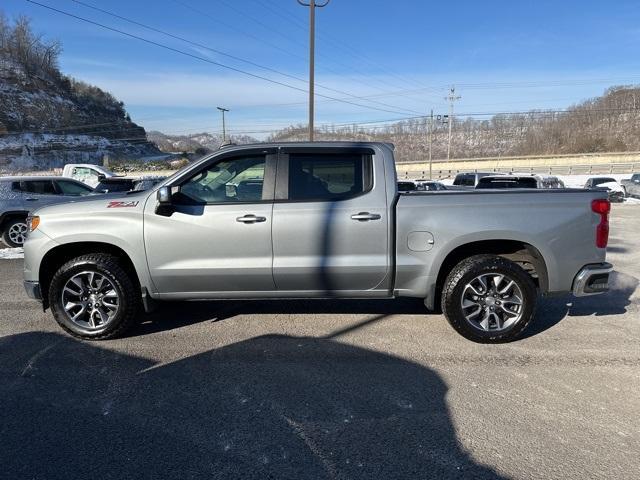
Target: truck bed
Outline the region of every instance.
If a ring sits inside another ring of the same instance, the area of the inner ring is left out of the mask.
[[[424,286],[435,286],[438,274],[448,255],[461,246],[476,242],[519,242],[531,247],[545,259],[548,292],[570,291],[576,272],[586,264],[604,262],[606,249],[595,249],[595,228],[600,218],[591,211],[591,200],[608,197],[605,190],[563,189],[553,190],[549,189],[477,190],[461,190],[425,192],[407,192],[399,195],[396,208],[396,229],[396,294],[426,296],[429,305],[435,305],[433,288],[424,292]]]

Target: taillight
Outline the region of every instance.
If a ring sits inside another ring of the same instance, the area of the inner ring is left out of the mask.
[[[591,207],[593,212],[600,215],[600,221],[596,228],[596,246],[599,248],[606,248],[608,243],[609,231],[608,215],[611,207],[610,203],[608,199],[596,199],[592,201]]]

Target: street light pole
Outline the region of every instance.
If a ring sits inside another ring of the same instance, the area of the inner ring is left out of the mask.
[[[227,143],[226,142],[226,131],[225,116],[225,112],[229,112],[231,110],[221,107],[218,106],[217,109],[221,112],[222,116],[223,136],[223,144]]]
[[[301,0],[297,0],[300,5],[309,7],[310,12],[309,19],[309,46],[310,50],[309,55],[309,141],[314,141],[314,94],[315,60],[315,7],[321,8],[326,6],[331,0],[327,0],[323,3],[318,3],[314,0],[309,0],[309,3],[306,3]]]

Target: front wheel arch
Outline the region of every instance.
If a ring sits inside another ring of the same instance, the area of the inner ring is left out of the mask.
[[[58,269],[68,261],[81,255],[94,254],[107,254],[118,258],[123,268],[128,272],[138,288],[141,288],[141,283],[136,269],[130,257],[123,249],[111,244],[99,242],[75,242],[60,245],[49,250],[45,255],[41,261],[39,271],[39,281],[42,292],[48,292],[51,280]],[[43,301],[45,310],[49,306],[48,297],[45,293]]]

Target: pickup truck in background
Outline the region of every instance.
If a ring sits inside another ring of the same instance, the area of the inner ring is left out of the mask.
[[[465,173],[458,173],[451,184],[456,187],[462,187],[475,188],[483,177],[489,176],[494,177],[492,176],[503,175],[502,173],[494,172],[469,172]]]
[[[481,178],[475,188],[480,189],[511,188],[530,188],[534,189],[553,188],[551,189],[565,188],[564,184],[561,180],[554,176],[546,176],[533,174],[507,174],[509,175],[485,176]]]
[[[90,186],[95,188],[102,179],[106,179],[118,176],[117,175],[104,167],[92,164],[66,164],[63,169],[62,176],[80,181]]]
[[[619,203],[623,202],[626,195],[624,187],[613,178],[609,177],[592,177],[587,180],[584,187],[586,189],[591,189],[595,188],[604,189],[608,192],[608,197],[611,202]]]
[[[423,299],[427,310],[441,308],[453,328],[471,341],[490,343],[517,339],[534,319],[538,295],[571,292],[578,297],[606,292],[612,266],[605,262],[610,204],[605,190],[459,190],[398,192],[393,146],[385,143],[318,142],[261,144],[227,147],[183,169],[151,190],[107,199],[93,198],[38,210],[29,220],[29,234],[25,244],[24,281],[28,296],[41,300],[64,330],[80,338],[105,339],[121,335],[137,318],[141,309],[149,310],[163,300],[222,299],[358,298],[370,301],[404,296]]]
[[[640,198],[640,173],[634,173],[630,179],[624,179],[620,181],[621,185],[624,190],[625,196],[632,197]]]

